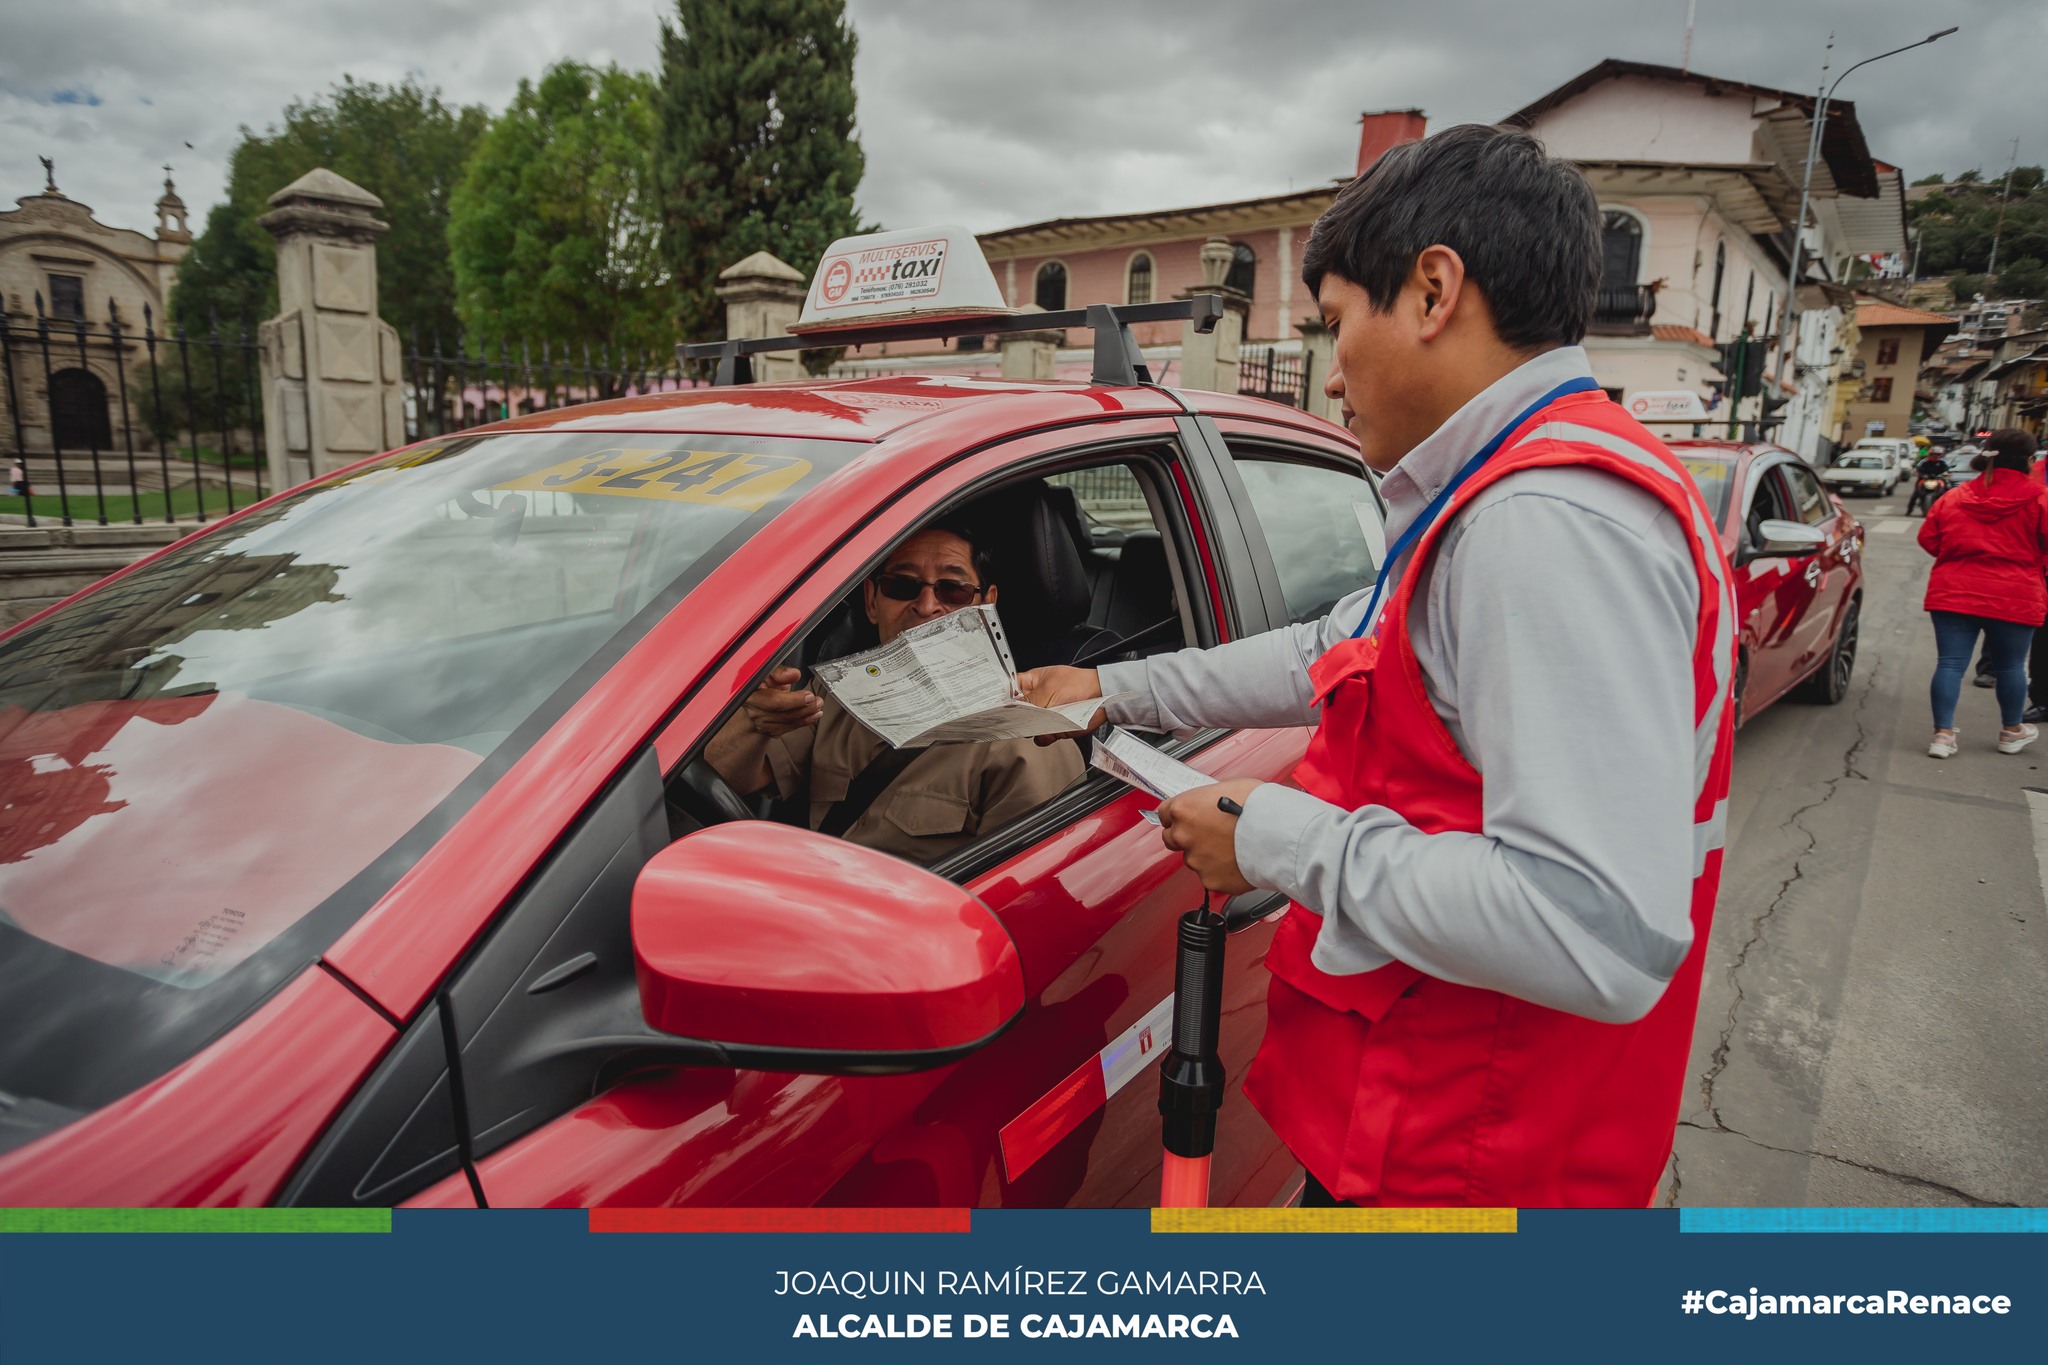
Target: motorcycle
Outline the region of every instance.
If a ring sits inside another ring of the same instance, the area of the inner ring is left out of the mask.
[[[1946,476],[1929,474],[1916,476],[1914,491],[1907,510],[1907,515],[1930,510],[1937,499],[1948,490],[1949,485]]]

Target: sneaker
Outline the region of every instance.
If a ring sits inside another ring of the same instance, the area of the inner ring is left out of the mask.
[[[1929,756],[1939,759],[1945,759],[1954,755],[1958,750],[1958,738],[1956,729],[1936,730],[1927,751]]]
[[[1996,677],[1992,672],[1979,670],[1975,673],[1973,679],[1973,685],[1980,688],[1994,688],[1996,684]]]
[[[2048,705],[2035,705],[2026,709],[2023,714],[2023,722],[2033,724],[2048,722]]]
[[[2040,733],[2036,725],[2023,723],[2017,730],[2001,730],[1997,745],[1998,752],[2005,754],[2017,754],[2037,739]]]

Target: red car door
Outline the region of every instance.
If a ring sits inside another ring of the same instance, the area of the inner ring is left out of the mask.
[[[987,1048],[945,1069],[896,1077],[819,1077],[649,1063],[592,1098],[474,1160],[481,1196],[495,1205],[837,1204],[1147,1205],[1156,1195],[1160,1150],[1153,1065],[1165,1035],[1159,1010],[1171,994],[1175,920],[1202,897],[1198,884],[1140,815],[1151,802],[1098,774],[1010,829],[935,866],[965,883],[1002,918],[1021,951],[1031,1003],[1015,1026]],[[1226,598],[1217,526],[1194,491],[1206,471],[1191,467],[1173,423],[1141,418],[1014,441],[957,463],[900,497],[805,580],[697,692],[653,747],[672,784],[701,740],[745,690],[906,531],[973,486],[1091,458],[1141,471],[1148,512],[1161,536],[1181,620],[1198,640],[1223,638],[1237,622],[1265,623],[1255,608]],[[1217,1202],[1270,1202],[1292,1169],[1277,1141],[1234,1091],[1220,1134],[1212,1186]],[[1271,928],[1262,924],[1232,939],[1223,1046],[1234,1082],[1241,1078],[1263,1028],[1263,950]],[[1300,757],[1301,731],[1195,735],[1172,749],[1208,772],[1282,778]],[[461,1178],[446,1179],[413,1203],[470,1203]],[[1143,532],[1116,526],[1100,534],[1125,537],[1116,563],[1123,564]],[[827,951],[826,945],[789,944],[790,952]]]
[[[1804,641],[1810,633],[1810,619],[1820,572],[1813,564],[1814,556],[1744,556],[1737,570],[1739,597],[1755,604],[1743,625],[1748,672],[1744,706],[1748,715],[1785,692],[1798,678]],[[1745,553],[1761,543],[1761,523],[1767,520],[1802,521],[1777,461],[1752,471],[1743,535]]]
[[[1794,652],[1789,668],[1795,678],[1803,678],[1813,671],[1830,648],[1850,588],[1853,546],[1844,550],[1843,517],[1807,466],[1789,459],[1778,465],[1778,472],[1790,489],[1793,506],[1802,522],[1822,532],[1827,537],[1824,549],[1798,559],[1796,577],[1805,588],[1800,611],[1790,635]]]

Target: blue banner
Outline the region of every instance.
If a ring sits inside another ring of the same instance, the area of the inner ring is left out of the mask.
[[[1440,1361],[1894,1361],[2039,1359],[2048,1282],[2048,1213],[2038,1209],[1783,1210],[1649,1211],[1379,1210],[1123,1211],[406,1211],[326,1225],[290,1210],[207,1221],[188,1212],[0,1211],[0,1357],[12,1365],[120,1360],[226,1365],[247,1362],[847,1361],[1160,1361],[1389,1360]]]

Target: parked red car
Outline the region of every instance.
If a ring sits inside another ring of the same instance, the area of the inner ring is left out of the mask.
[[[907,377],[700,389],[542,413],[419,444],[262,503],[113,577],[0,638],[0,1203],[11,1205],[286,1204],[1146,1205],[1159,1187],[1155,1082],[1178,915],[1201,902],[1200,886],[1139,816],[1152,802],[1100,773],[926,870],[782,823],[698,762],[700,746],[774,665],[837,656],[861,645],[857,589],[889,547],[929,518],[974,502],[1006,529],[999,607],[1021,666],[1203,646],[1318,616],[1375,572],[1380,503],[1345,432],[1278,404],[1141,385]],[[1294,1164],[1235,1089],[1263,1029],[1265,924],[1232,939],[1221,1049],[1232,1073],[1213,1169],[1216,1202],[1269,1203]],[[1283,779],[1299,760],[1306,731],[1210,732],[1160,743],[1207,772]]]
[[[1740,627],[1735,688],[1738,724],[1789,692],[1826,705],[1846,698],[1854,671],[1862,590],[1863,527],[1819,481],[1813,470],[1791,452],[1767,443],[1678,440],[1668,444],[1696,480],[1719,519],[1723,545],[1733,567]]]

